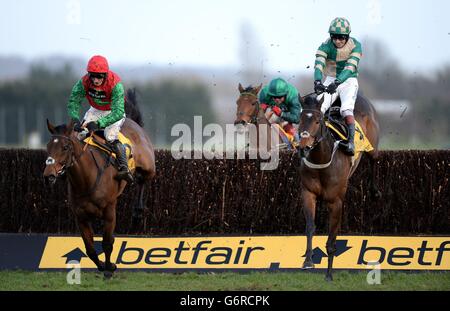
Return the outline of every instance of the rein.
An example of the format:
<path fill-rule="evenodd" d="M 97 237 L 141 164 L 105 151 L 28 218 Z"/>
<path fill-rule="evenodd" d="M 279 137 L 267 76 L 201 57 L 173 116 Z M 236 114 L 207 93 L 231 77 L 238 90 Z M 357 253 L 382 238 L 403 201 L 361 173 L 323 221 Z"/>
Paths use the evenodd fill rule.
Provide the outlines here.
<path fill-rule="evenodd" d="M 81 157 L 85 150 L 85 148 L 83 148 L 83 149 L 79 155 L 76 155 L 74 149 L 74 142 L 70 137 L 62 135 L 55 134 L 51 136 L 53 140 L 53 138 L 62 138 L 67 140 L 71 143 L 70 147 L 71 151 L 70 156 L 71 154 L 70 160 L 70 164 L 65 163 L 63 164 L 61 169 L 58 173 L 58 175 L 62 175 L 64 174 L 66 169 L 72 167 L 74 163 L 75 162 Z M 47 159 L 46 164 L 54 164 L 54 162 L 52 163 L 48 163 L 50 159 Z"/>
<path fill-rule="evenodd" d="M 320 126 L 320 137 L 314 136 L 314 141 L 312 145 L 307 147 L 309 152 L 316 148 L 324 139 L 326 134 L 330 132 L 329 131 L 324 122 L 323 115 L 320 110 L 310 109 L 303 109 L 302 113 L 305 111 L 307 111 L 320 114 L 320 120 L 319 118 Z M 333 150 L 331 154 L 330 161 L 326 163 L 322 164 L 317 164 L 313 163 L 306 158 L 308 157 L 302 155 L 302 159 L 306 166 L 312 169 L 322 169 L 326 168 L 330 166 L 333 160 L 336 151 L 338 147 L 341 140 L 336 140 L 333 145 Z M 304 133 L 313 136 L 309 132 L 305 131 L 300 134 L 303 138 Z M 324 127 L 325 129 L 325 136 L 324 134 Z"/>
<path fill-rule="evenodd" d="M 250 96 L 254 97 L 257 99 L 255 105 L 256 105 L 256 109 L 254 114 L 251 116 L 249 117 L 252 119 L 248 123 L 257 125 L 258 121 L 261 118 L 258 118 L 259 110 L 260 112 L 260 107 L 259 103 L 258 96 L 253 93 L 249 92 L 242 92 L 241 94 L 240 92 L 240 97 L 247 95 Z"/>
<path fill-rule="evenodd" d="M 74 163 L 78 161 L 86 150 L 88 145 L 86 142 L 79 155 L 75 154 L 74 146 L 75 142 L 73 141 L 71 137 L 66 136 L 62 135 L 52 135 L 52 138 L 62 138 L 70 141 L 71 145 L 70 149 L 71 154 L 70 165 L 64 164 L 59 172 L 57 172 L 58 176 L 64 175 L 66 170 L 74 165 Z M 97 173 L 96 180 L 94 184 L 88 192 L 78 195 L 74 196 L 75 199 L 77 199 L 88 196 L 95 192 L 97 188 L 101 178 L 105 170 L 110 164 L 111 158 L 105 159 L 105 165 L 102 167 L 100 167 L 91 149 L 89 149 L 91 155 L 97 168 Z M 46 162 L 47 165 L 55 163 L 53 158 L 53 163 L 49 163 L 49 158 Z"/>

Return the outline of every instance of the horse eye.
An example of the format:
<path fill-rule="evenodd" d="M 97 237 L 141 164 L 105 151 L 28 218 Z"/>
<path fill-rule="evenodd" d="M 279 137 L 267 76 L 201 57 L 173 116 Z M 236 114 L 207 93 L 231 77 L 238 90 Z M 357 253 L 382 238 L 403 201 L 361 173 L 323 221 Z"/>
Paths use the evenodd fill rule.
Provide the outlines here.
<path fill-rule="evenodd" d="M 68 145 L 64 145 L 63 148 L 63 150 L 68 150 L 69 148 L 69 146 Z"/>
<path fill-rule="evenodd" d="M 256 104 L 256 102 L 254 102 L 253 101 L 252 106 L 255 106 Z"/>

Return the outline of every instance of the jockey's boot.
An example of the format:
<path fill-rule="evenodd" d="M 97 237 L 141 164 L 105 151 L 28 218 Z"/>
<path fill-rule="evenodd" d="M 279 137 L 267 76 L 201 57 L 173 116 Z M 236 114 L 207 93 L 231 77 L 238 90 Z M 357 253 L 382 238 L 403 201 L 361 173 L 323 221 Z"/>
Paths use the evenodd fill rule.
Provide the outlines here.
<path fill-rule="evenodd" d="M 344 151 L 347 154 L 351 156 L 354 156 L 355 152 L 354 140 L 355 130 L 355 123 L 349 123 L 351 124 L 347 124 L 348 128 L 348 140 L 345 146 Z"/>
<path fill-rule="evenodd" d="M 114 152 L 116 153 L 117 160 L 119 168 L 117 178 L 119 180 L 125 179 L 128 183 L 132 183 L 133 181 L 133 177 L 131 173 L 128 168 L 128 165 L 126 157 L 126 151 L 125 147 L 119 140 L 115 140 L 112 144 Z"/>

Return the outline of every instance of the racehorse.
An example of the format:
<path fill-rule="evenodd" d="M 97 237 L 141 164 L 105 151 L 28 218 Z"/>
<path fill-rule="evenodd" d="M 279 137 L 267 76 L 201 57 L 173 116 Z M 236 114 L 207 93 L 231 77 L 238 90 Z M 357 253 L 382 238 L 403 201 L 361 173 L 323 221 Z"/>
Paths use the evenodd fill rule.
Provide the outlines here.
<path fill-rule="evenodd" d="M 238 88 L 239 92 L 239 97 L 237 100 L 237 107 L 236 118 L 234 122 L 234 126 L 240 126 L 247 127 L 248 125 L 252 125 L 256 126 L 256 131 L 255 135 L 250 135 L 249 147 L 266 152 L 270 152 L 274 148 L 292 147 L 289 142 L 286 141 L 286 137 L 282 135 L 280 128 L 272 125 L 269 121 L 271 112 L 266 113 L 260 108 L 260 104 L 258 98 L 258 94 L 262 87 L 262 84 L 256 87 L 249 86 L 244 89 L 239 82 Z M 278 143 L 284 141 L 284 143 Z"/>
<path fill-rule="evenodd" d="M 349 179 L 358 166 L 362 153 L 359 153 L 359 158 L 352 161 L 351 157 L 345 154 L 340 150 L 324 120 L 324 115 L 321 111 L 321 103 L 314 94 L 306 97 L 303 103 L 303 109 L 301 113 L 299 130 L 300 136 L 300 151 L 301 157 L 300 171 L 302 187 L 301 194 L 304 214 L 306 222 L 307 248 L 303 268 L 308 269 L 314 267 L 312 245 L 312 240 L 315 229 L 316 199 L 321 197 L 329 212 L 329 233 L 326 247 L 328 258 L 328 266 L 325 279 L 330 282 L 333 278 L 332 273 L 333 260 L 336 252 L 336 238 L 341 226 L 342 208 Z M 373 148 L 368 154 L 371 166 L 370 175 L 372 194 L 376 196 L 380 195 L 375 183 L 375 162 L 378 156 L 379 128 L 376 112 L 372 104 L 365 97 L 358 95 L 355 105 L 354 114 L 363 131 Z M 356 133 L 355 137 L 360 134 Z"/>
<path fill-rule="evenodd" d="M 111 253 L 113 249 L 114 239 L 113 235 L 116 223 L 116 206 L 118 197 L 123 191 L 127 183 L 125 180 L 116 181 L 117 170 L 115 166 L 111 165 L 112 159 L 107 153 L 78 139 L 73 129 L 73 121 L 66 125 L 53 126 L 47 119 L 47 125 L 51 138 L 47 145 L 48 156 L 44 173 L 44 179 L 53 184 L 57 178 L 67 172 L 70 204 L 76 218 L 85 246 L 87 255 L 96 265 L 99 271 L 103 271 L 106 278 L 110 278 L 117 267 L 110 259 Z M 132 142 L 132 156 L 135 162 L 135 179 L 139 187 L 138 208 L 141 212 L 144 207 L 143 196 L 145 183 L 155 177 L 155 157 L 152 143 L 142 126 L 142 119 L 137 104 L 134 92 L 128 90 L 126 104 L 127 115 L 134 119 L 126 119 L 120 131 Z M 103 219 L 103 238 L 102 245 L 105 256 L 105 262 L 99 260 L 94 245 L 92 223 L 96 218 Z"/>

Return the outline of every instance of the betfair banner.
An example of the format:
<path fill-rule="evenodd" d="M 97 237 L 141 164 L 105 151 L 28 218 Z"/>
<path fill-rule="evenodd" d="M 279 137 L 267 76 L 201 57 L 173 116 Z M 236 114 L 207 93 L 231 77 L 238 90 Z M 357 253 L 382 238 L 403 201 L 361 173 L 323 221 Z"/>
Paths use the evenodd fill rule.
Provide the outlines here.
<path fill-rule="evenodd" d="M 122 269 L 156 270 L 160 272 L 178 270 L 200 270 L 204 271 L 233 270 L 282 270 L 301 269 L 306 246 L 306 236 L 239 236 L 217 237 L 127 237 L 116 237 L 111 259 Z M 392 270 L 450 270 L 450 237 L 409 237 L 387 236 L 339 236 L 337 242 L 337 250 L 333 268 L 340 269 L 372 269 L 374 264 L 379 264 L 381 269 Z M 70 261 L 79 261 L 81 268 L 96 268 L 87 256 L 81 237 L 65 236 L 36 236 L 0 234 L 0 269 L 27 269 L 31 270 L 50 269 L 64 269 Z M 314 253 L 313 258 L 315 268 L 322 269 L 327 267 L 326 236 L 316 236 L 313 240 Z M 104 256 L 101 245 L 101 236 L 95 239 L 95 247 L 101 260 Z"/>

